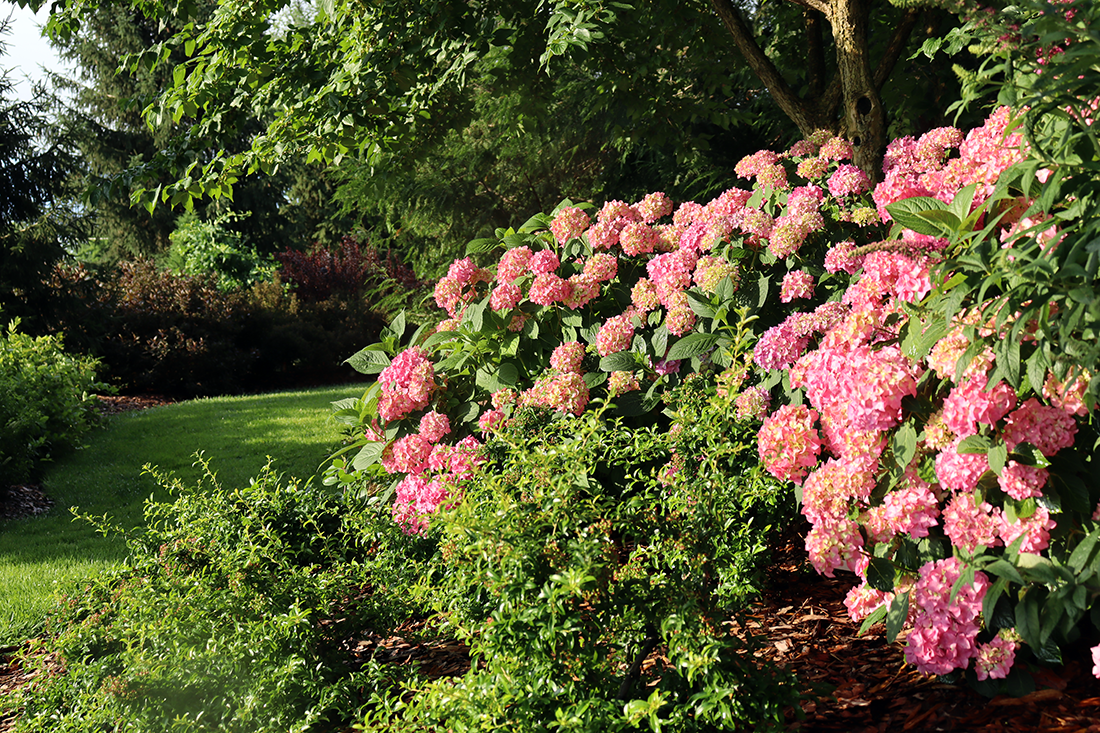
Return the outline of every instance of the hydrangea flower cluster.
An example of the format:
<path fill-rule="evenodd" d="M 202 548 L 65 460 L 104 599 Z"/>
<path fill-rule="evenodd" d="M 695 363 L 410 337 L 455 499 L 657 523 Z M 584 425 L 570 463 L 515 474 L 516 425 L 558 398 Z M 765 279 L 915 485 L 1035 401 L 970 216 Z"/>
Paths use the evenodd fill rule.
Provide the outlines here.
<path fill-rule="evenodd" d="M 909 316 L 902 304 L 920 301 L 931 289 L 929 270 L 944 242 L 905 231 L 898 246 L 860 247 L 844 241 L 826 251 L 825 271 L 853 276 L 841 298 L 826 312 L 794 313 L 759 337 L 752 361 L 762 371 L 784 370 L 792 388 L 801 390 L 807 405 L 781 405 L 765 418 L 757 436 L 760 460 L 774 476 L 801 484 L 802 512 L 811 523 L 805 546 L 815 570 L 830 577 L 840 569 L 860 578 L 845 602 L 853 619 L 864 618 L 894 597 L 867 586 L 865 573 L 874 546 L 889 553 L 901 538 L 914 543 L 931 536 L 944 537 L 963 554 L 1019 542 L 1022 553 L 1043 553 L 1063 516 L 1043 503 L 1001 504 L 1043 499 L 1050 471 L 1009 458 L 992 467 L 986 451 L 962 444 L 973 436 L 1008 452 L 1028 443 L 1049 459 L 1074 444 L 1087 378 L 1066 388 L 1051 378 L 1034 388 L 1043 394 L 1023 400 L 1007 382 L 988 380 L 996 361 L 990 350 L 978 354 L 960 375 L 955 368 L 970 346 L 965 326 L 991 333 L 972 314 L 962 313 L 959 327 L 943 336 L 927 354 L 917 359 L 900 349 L 900 333 Z M 976 205 L 988 197 L 1000 172 L 1023 156 L 1020 136 L 1007 135 L 1008 111 L 999 110 L 968 136 L 950 127 L 892 142 L 884 166 L 885 180 L 871 193 L 881 218 L 890 221 L 885 206 L 912 196 L 931 196 L 950 203 L 962 187 L 977 183 Z M 1007 676 L 1020 641 L 1009 631 L 979 645 L 981 600 L 990 582 L 981 572 L 950 601 L 952 587 L 963 571 L 962 562 L 954 557 L 925 564 L 912 588 L 906 658 L 924 672 L 942 674 L 974 664 L 982 679 Z M 795 257 L 801 245 L 781 216 L 775 220 L 768 245 L 780 257 Z M 837 166 L 825 186 L 835 199 L 860 192 L 859 183 Z M 798 270 L 791 270 L 779 296 L 783 303 L 809 296 Z M 836 143 L 799 163 L 800 175 L 845 151 Z M 908 401 L 921 391 L 940 407 L 932 414 L 910 412 Z M 744 175 L 758 175 L 776 162 L 766 155 L 744 160 Z M 910 428 L 908 465 L 891 466 L 900 460 L 898 429 Z M 812 154 L 812 144 L 789 150 L 790 156 Z M 789 201 L 811 196 L 797 188 L 788 195 Z M 748 390 L 737 401 L 751 402 Z"/>

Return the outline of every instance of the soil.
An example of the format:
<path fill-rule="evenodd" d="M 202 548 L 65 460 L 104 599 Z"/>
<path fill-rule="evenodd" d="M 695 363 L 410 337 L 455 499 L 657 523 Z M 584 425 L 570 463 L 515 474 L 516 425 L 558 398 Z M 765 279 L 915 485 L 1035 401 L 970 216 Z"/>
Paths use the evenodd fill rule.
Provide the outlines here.
<path fill-rule="evenodd" d="M 1093 676 L 1091 656 L 1086 644 L 1068 652 L 1061 667 L 1034 671 L 1037 690 L 1021 698 L 1002 696 L 987 700 L 963 684 L 946 684 L 940 678 L 922 675 L 904 661 L 901 643 L 887 643 L 881 624 L 859 637 L 858 626 L 849 620 L 842 602 L 852 580 L 821 578 L 808 569 L 800 539 L 794 535 L 779 546 L 767 574 L 771 586 L 747 614 L 747 629 L 766 640 L 760 655 L 795 672 L 800 682 L 811 690 L 798 710 L 788 710 L 788 730 L 812 733 L 880 733 L 899 731 L 965 731 L 969 733 L 1004 733 L 1020 731 L 1100 733 L 1100 681 Z M 386 638 L 367 632 L 345 636 L 339 643 L 354 668 L 372 657 L 377 661 L 416 666 L 429 677 L 462 675 L 469 667 L 468 649 L 460 643 L 444 641 L 418 642 L 424 622 L 411 622 Z M 0 699 L 33 681 L 20 660 L 25 653 L 42 654 L 41 646 L 27 643 L 19 647 L 0 648 Z M 105 411 L 113 412 L 167 404 L 172 400 L 148 396 L 104 398 Z M 31 511 L 49 501 L 32 487 L 12 487 Z M 0 715 L 0 733 L 11 730 L 13 717 Z M 48 668 L 57 667 L 57 660 L 48 661 Z"/>

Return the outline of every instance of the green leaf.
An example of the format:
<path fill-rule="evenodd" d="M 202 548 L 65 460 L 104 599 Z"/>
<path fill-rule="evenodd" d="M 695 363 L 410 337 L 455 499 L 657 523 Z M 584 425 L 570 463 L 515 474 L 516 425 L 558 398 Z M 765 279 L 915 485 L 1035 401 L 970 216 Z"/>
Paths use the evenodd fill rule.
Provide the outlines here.
<path fill-rule="evenodd" d="M 1007 447 L 1003 442 L 999 442 L 988 449 L 986 456 L 991 470 L 999 476 L 1006 465 L 1008 452 Z"/>
<path fill-rule="evenodd" d="M 466 246 L 465 253 L 468 256 L 474 254 L 482 254 L 491 252 L 501 246 L 498 240 L 491 238 L 480 238 L 469 241 Z"/>
<path fill-rule="evenodd" d="M 986 624 L 988 628 L 993 617 L 997 602 L 1007 587 L 1008 581 L 1005 577 L 998 577 L 991 585 L 987 591 L 983 599 L 983 617 L 987 620 Z"/>
<path fill-rule="evenodd" d="M 378 374 L 391 364 L 389 356 L 377 345 L 373 345 L 364 348 L 344 361 L 357 371 L 363 374 Z"/>
<path fill-rule="evenodd" d="M 383 441 L 367 442 L 356 455 L 352 461 L 352 467 L 356 470 L 363 470 L 378 462 L 382 455 L 387 444 Z"/>
<path fill-rule="evenodd" d="M 866 577 L 868 585 L 873 589 L 885 592 L 889 592 L 894 590 L 894 583 L 895 571 L 892 562 L 886 558 L 874 557 L 870 559 Z"/>
<path fill-rule="evenodd" d="M 636 359 L 634 353 L 630 351 L 621 351 L 604 357 L 601 359 L 599 367 L 601 371 L 608 372 L 633 370 L 637 365 Z"/>
<path fill-rule="evenodd" d="M 716 314 L 708 299 L 695 292 L 688 290 L 686 294 L 689 306 L 696 315 L 702 318 L 713 319 Z"/>
<path fill-rule="evenodd" d="M 894 221 L 906 228 L 918 233 L 939 237 L 944 236 L 939 223 L 935 223 L 925 217 L 931 212 L 941 212 L 953 217 L 957 223 L 958 219 L 946 211 L 947 205 L 936 199 L 928 197 L 911 197 L 891 204 L 886 207 Z"/>
<path fill-rule="evenodd" d="M 972 435 L 963 439 L 959 444 L 957 448 L 957 453 L 962 454 L 987 454 L 990 448 L 991 443 L 988 437 L 980 435 Z"/>
<path fill-rule="evenodd" d="M 905 593 L 896 595 L 891 604 L 886 617 L 886 640 L 892 644 L 895 639 L 907 620 L 910 600 L 910 593 Z"/>
<path fill-rule="evenodd" d="M 907 467 L 915 455 L 917 446 L 917 434 L 914 426 L 909 422 L 907 422 L 899 428 L 894 437 L 894 455 L 896 464 L 903 469 Z"/>
<path fill-rule="evenodd" d="M 1068 566 L 1078 573 L 1084 568 L 1091 565 L 1092 561 L 1091 559 L 1096 549 L 1100 535 L 1100 528 L 1086 535 L 1072 552 L 1067 562 Z"/>
<path fill-rule="evenodd" d="M 394 318 L 387 330 L 393 335 L 395 339 L 400 340 L 404 334 L 406 329 L 406 318 L 405 311 L 401 310 Z"/>
<path fill-rule="evenodd" d="M 508 387 L 514 387 L 517 383 L 519 379 L 519 370 L 515 364 L 510 362 L 505 362 L 500 365 L 496 376 L 498 381 L 502 384 Z"/>
<path fill-rule="evenodd" d="M 723 337 L 718 334 L 711 334 L 693 333 L 679 340 L 670 347 L 666 356 L 666 360 L 682 360 L 699 355 L 713 348 Z"/>
<path fill-rule="evenodd" d="M 887 614 L 887 605 L 882 605 L 864 619 L 857 634 L 862 635 L 866 633 L 871 627 L 885 619 Z"/>

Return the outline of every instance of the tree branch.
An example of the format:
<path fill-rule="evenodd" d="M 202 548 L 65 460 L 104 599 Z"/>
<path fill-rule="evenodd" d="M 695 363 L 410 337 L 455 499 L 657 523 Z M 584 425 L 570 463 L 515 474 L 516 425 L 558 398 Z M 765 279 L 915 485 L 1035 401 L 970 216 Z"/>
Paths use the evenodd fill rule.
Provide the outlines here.
<path fill-rule="evenodd" d="M 803 134 L 808 136 L 819 126 L 812 111 L 788 84 L 782 75 L 756 42 L 754 35 L 730 0 L 710 0 L 710 4 L 718 15 L 751 69 L 764 84 L 775 101 L 783 111 L 798 127 Z"/>
<path fill-rule="evenodd" d="M 655 649 L 660 639 L 660 634 L 653 625 L 649 624 L 646 628 L 647 635 L 634 660 L 622 681 L 617 696 L 619 700 L 628 700 L 635 681 L 640 673 L 644 661 Z"/>
<path fill-rule="evenodd" d="M 826 18 L 830 18 L 830 6 L 829 2 L 823 2 L 820 0 L 788 0 L 792 3 L 803 7 L 809 10 L 815 10 L 823 14 Z"/>
<path fill-rule="evenodd" d="M 920 8 L 909 8 L 896 28 L 894 34 L 886 48 L 880 61 L 874 72 L 873 79 L 876 88 L 881 89 L 890 75 L 907 44 L 909 36 L 916 25 L 921 13 Z"/>
<path fill-rule="evenodd" d="M 815 98 L 819 98 L 824 89 L 824 79 L 826 67 L 825 62 L 822 24 L 823 18 L 820 13 L 812 9 L 806 9 L 803 14 L 805 26 L 807 49 L 807 62 L 808 66 L 807 79 L 809 94 Z"/>

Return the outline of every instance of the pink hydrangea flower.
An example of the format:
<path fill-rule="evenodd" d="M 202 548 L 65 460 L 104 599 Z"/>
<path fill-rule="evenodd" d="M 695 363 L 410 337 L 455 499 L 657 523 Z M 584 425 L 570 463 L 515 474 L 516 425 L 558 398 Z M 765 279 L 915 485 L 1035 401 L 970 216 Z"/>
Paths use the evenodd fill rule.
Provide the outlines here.
<path fill-rule="evenodd" d="M 575 341 L 563 343 L 556 347 L 552 353 L 550 361 L 552 368 L 562 372 L 570 372 L 583 373 L 582 364 L 585 354 L 585 348 L 583 344 Z"/>
<path fill-rule="evenodd" d="M 682 336 L 690 332 L 696 323 L 696 315 L 690 306 L 686 293 L 678 291 L 670 295 L 667 302 L 668 312 L 665 323 L 671 335 Z"/>
<path fill-rule="evenodd" d="M 975 662 L 975 670 L 978 680 L 995 679 L 1005 679 L 1013 666 L 1018 643 L 1001 635 L 999 635 L 992 640 L 979 646 Z"/>
<path fill-rule="evenodd" d="M 1016 406 L 1017 397 L 1014 389 L 1003 381 L 999 381 L 987 391 L 983 389 L 985 380 L 978 378 L 970 378 L 953 388 L 944 401 L 943 412 L 943 421 L 957 436 L 964 437 L 977 434 L 979 423 L 993 426 Z"/>
<path fill-rule="evenodd" d="M 1094 666 L 1092 672 L 1095 677 L 1100 678 L 1100 643 L 1098 645 L 1092 648 L 1091 652 Z"/>
<path fill-rule="evenodd" d="M 1039 505 L 1030 516 L 1025 518 L 1019 518 L 1014 522 L 1009 522 L 1005 516 L 1001 515 L 1000 537 L 1006 546 L 1011 544 L 1023 534 L 1025 538 L 1020 546 L 1020 552 L 1037 553 L 1049 547 L 1049 532 L 1057 526 L 1056 522 L 1050 518 L 1048 510 Z"/>
<path fill-rule="evenodd" d="M 437 443 L 446 435 L 451 431 L 448 415 L 433 410 L 424 414 L 421 418 L 419 425 L 419 432 L 421 436 L 431 444 Z"/>
<path fill-rule="evenodd" d="M 422 409 L 428 405 L 432 393 L 437 387 L 434 378 L 434 368 L 423 352 L 415 348 L 411 348 L 400 353 L 394 359 L 379 375 L 378 381 L 381 385 L 378 410 L 379 417 L 385 422 L 401 419 L 414 410 Z"/>
<path fill-rule="evenodd" d="M 803 270 L 795 270 L 787 273 L 783 278 L 780 297 L 781 302 L 788 303 L 793 300 L 813 298 L 815 280 L 811 274 Z"/>
<path fill-rule="evenodd" d="M 596 342 L 597 352 L 601 357 L 629 349 L 634 335 L 634 328 L 631 315 L 626 314 L 610 317 L 602 326 L 597 333 Z"/>
<path fill-rule="evenodd" d="M 761 150 L 741 159 L 735 166 L 735 173 L 744 178 L 754 178 L 766 167 L 775 165 L 779 160 L 778 155 L 772 151 L 768 150 Z"/>
<path fill-rule="evenodd" d="M 481 454 L 482 444 L 473 435 L 468 435 L 457 443 L 449 455 L 449 469 L 455 480 L 462 480 L 470 477 L 475 469 L 484 463 L 485 459 Z"/>
<path fill-rule="evenodd" d="M 552 273 L 560 266 L 560 261 L 558 256 L 554 251 L 546 249 L 534 253 L 529 260 L 528 267 L 531 272 L 536 275 L 540 275 Z"/>
<path fill-rule="evenodd" d="M 523 394 L 521 401 L 526 405 L 548 407 L 576 415 L 582 414 L 590 399 L 589 390 L 582 376 L 574 372 L 554 372 L 539 378 L 531 389 Z"/>
<path fill-rule="evenodd" d="M 816 465 L 822 446 L 822 441 L 814 425 L 818 417 L 817 412 L 802 405 L 784 405 L 766 418 L 758 434 L 758 452 L 767 471 L 780 480 L 790 480 L 800 484 L 808 469 Z"/>
<path fill-rule="evenodd" d="M 1017 500 L 1022 500 L 1032 497 L 1038 497 L 1042 495 L 1041 490 L 1050 475 L 1046 469 L 1020 464 L 1014 460 L 1009 460 L 999 476 L 999 485 L 1005 493 Z"/>
<path fill-rule="evenodd" d="M 803 160 L 797 165 L 796 171 L 799 176 L 809 180 L 816 180 L 822 178 L 828 172 L 829 166 L 829 160 L 821 157 L 811 157 Z"/>
<path fill-rule="evenodd" d="M 479 431 L 484 435 L 498 430 L 504 426 L 507 418 L 504 412 L 495 409 L 485 411 L 481 414 L 478 421 Z"/>
<path fill-rule="evenodd" d="M 764 333 L 758 341 L 753 350 L 753 362 L 765 370 L 789 368 L 802 355 L 809 343 L 809 336 L 800 329 L 800 318 L 795 317 L 804 314 L 795 314 Z"/>
<path fill-rule="evenodd" d="M 990 584 L 987 576 L 979 571 L 975 573 L 973 584 L 961 587 L 952 602 L 952 589 L 962 572 L 962 564 L 956 557 L 927 563 L 920 570 L 920 578 L 913 587 L 910 606 L 913 629 L 908 635 L 905 656 L 906 661 L 915 665 L 921 673 L 944 675 L 955 669 L 964 669 L 977 654 L 976 636 L 980 630 L 979 620 L 983 598 Z"/>
<path fill-rule="evenodd" d="M 995 509 L 987 502 L 976 504 L 973 495 L 968 492 L 953 495 L 943 511 L 944 531 L 954 545 L 971 552 L 978 546 L 992 547 L 1001 544 L 997 533 L 1001 528 L 1001 518 L 1000 511 Z"/>
<path fill-rule="evenodd" d="M 915 477 L 906 487 L 889 493 L 884 497 L 883 510 L 884 518 L 890 528 L 897 533 L 907 534 L 915 538 L 927 537 L 929 528 L 937 524 L 940 513 L 937 499 L 932 493 L 928 484 Z"/>
<path fill-rule="evenodd" d="M 608 392 L 612 397 L 641 389 L 637 378 L 632 371 L 615 371 L 610 374 L 608 382 Z"/>
<path fill-rule="evenodd" d="M 510 283 L 527 273 L 532 256 L 532 252 L 526 245 L 506 250 L 501 257 L 497 269 L 497 279 L 499 283 Z"/>
<path fill-rule="evenodd" d="M 877 590 L 869 586 L 864 580 L 864 583 L 849 590 L 845 597 L 844 604 L 848 611 L 849 616 L 853 622 L 860 622 L 880 608 L 892 602 L 894 594 Z"/>
<path fill-rule="evenodd" d="M 875 477 L 872 472 L 855 463 L 831 458 L 808 475 L 803 483 L 802 514 L 815 524 L 827 516 L 836 519 L 846 517 L 852 500 L 867 500 L 875 486 Z"/>
<path fill-rule="evenodd" d="M 837 161 L 850 160 L 854 155 L 854 149 L 851 143 L 840 137 L 833 137 L 823 144 L 818 154 L 822 159 L 830 161 Z"/>
<path fill-rule="evenodd" d="M 1077 424 L 1073 417 L 1059 408 L 1041 405 L 1035 398 L 1030 398 L 1018 409 L 1006 416 L 1003 434 L 1005 442 L 1011 452 L 1020 442 L 1027 442 L 1035 446 L 1048 458 L 1056 454 L 1059 450 L 1072 446 L 1077 429 Z"/>
<path fill-rule="evenodd" d="M 1053 374 L 1049 374 L 1043 386 L 1043 396 L 1047 401 L 1071 415 L 1084 416 L 1088 415 L 1088 409 L 1083 399 L 1090 381 L 1087 375 L 1079 375 L 1070 386 L 1063 385 Z"/>
<path fill-rule="evenodd" d="M 651 280 L 647 278 L 640 278 L 631 291 L 632 304 L 640 313 L 645 313 L 657 308 L 660 304 L 656 289 Z"/>
<path fill-rule="evenodd" d="M 519 286 L 511 282 L 502 283 L 492 290 L 490 294 L 490 306 L 493 311 L 497 311 L 510 310 L 517 307 L 522 298 L 522 291 Z"/>
<path fill-rule="evenodd" d="M 594 299 L 600 295 L 600 286 L 598 282 L 590 279 L 583 274 L 574 274 L 566 281 L 569 288 L 569 296 L 561 302 L 568 308 L 575 310 L 582 308 Z"/>
<path fill-rule="evenodd" d="M 617 257 L 609 253 L 601 252 L 593 255 L 585 262 L 583 270 L 583 275 L 590 280 L 597 282 L 606 282 L 611 280 L 616 276 L 618 260 Z"/>
<path fill-rule="evenodd" d="M 597 216 L 598 222 L 614 222 L 621 219 L 624 223 L 642 221 L 642 217 L 635 207 L 629 205 L 624 202 L 616 200 L 608 200 L 603 206 Z"/>
<path fill-rule="evenodd" d="M 981 453 L 958 453 L 958 447 L 962 439 L 957 437 L 951 444 L 938 454 L 935 460 L 935 473 L 941 484 L 948 489 L 961 492 L 970 492 L 976 487 L 979 479 L 989 468 L 987 456 Z"/>
<path fill-rule="evenodd" d="M 645 196 L 642 201 L 635 205 L 635 208 L 642 218 L 642 221 L 648 224 L 656 221 L 663 217 L 672 213 L 673 209 L 673 203 L 671 199 L 662 192 L 654 192 Z"/>
<path fill-rule="evenodd" d="M 565 207 L 558 212 L 551 224 L 550 229 L 559 245 L 564 245 L 574 238 L 579 237 L 590 224 L 590 218 L 584 211 L 575 207 Z"/>
<path fill-rule="evenodd" d="M 394 442 L 392 447 L 393 465 L 397 472 L 402 472 L 414 475 L 421 473 L 428 468 L 428 459 L 432 451 L 432 447 L 428 440 L 418 434 L 410 434 Z"/>
<path fill-rule="evenodd" d="M 756 385 L 745 390 L 735 400 L 736 417 L 741 420 L 748 419 L 762 419 L 770 406 L 771 398 L 770 391 L 760 385 Z"/>
<path fill-rule="evenodd" d="M 540 305 L 548 306 L 558 302 L 563 302 L 569 299 L 572 294 L 572 285 L 566 280 L 551 272 L 538 275 L 532 284 L 528 296 L 530 301 Z"/>
<path fill-rule="evenodd" d="M 860 270 L 865 256 L 853 256 L 852 252 L 856 249 L 854 243 L 850 241 L 836 243 L 825 255 L 824 266 L 828 272 L 833 273 L 842 271 L 854 275 Z"/>
<path fill-rule="evenodd" d="M 652 252 L 658 247 L 660 236 L 657 230 L 642 222 L 634 222 L 624 225 L 619 234 L 619 243 L 626 255 L 635 256 Z"/>
<path fill-rule="evenodd" d="M 827 185 L 830 194 L 837 198 L 841 198 L 866 192 L 870 187 L 870 182 L 865 173 L 856 166 L 848 164 L 841 164 L 828 180 Z"/>
<path fill-rule="evenodd" d="M 449 268 L 447 277 L 456 281 L 459 285 L 463 286 L 480 281 L 482 272 L 470 258 L 464 258 L 453 261 Z"/>
<path fill-rule="evenodd" d="M 869 560 L 862 550 L 864 542 L 858 523 L 843 517 L 839 518 L 828 516 L 814 524 L 808 533 L 805 542 L 807 552 L 811 564 L 818 573 L 827 577 L 834 577 L 834 570 L 843 569 L 861 575 L 866 571 Z"/>

